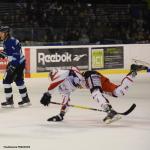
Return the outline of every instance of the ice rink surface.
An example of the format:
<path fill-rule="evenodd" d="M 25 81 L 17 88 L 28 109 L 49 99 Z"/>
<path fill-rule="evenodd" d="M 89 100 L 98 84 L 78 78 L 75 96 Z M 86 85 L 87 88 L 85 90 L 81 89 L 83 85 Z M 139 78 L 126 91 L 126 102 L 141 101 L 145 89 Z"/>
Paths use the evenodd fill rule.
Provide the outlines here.
<path fill-rule="evenodd" d="M 9 109 L 4 108 L 0 108 L 0 150 L 8 149 L 11 150 L 17 149 L 44 150 L 150 150 L 150 74 L 139 74 L 134 84 L 130 89 L 128 93 L 124 97 L 116 98 L 107 97 L 110 101 L 115 109 L 122 112 L 129 108 L 134 102 L 137 106 L 135 110 L 129 115 L 116 122 L 109 125 L 102 124 L 102 120 L 105 116 L 105 113 L 88 110 L 85 110 L 77 108 L 70 108 L 63 122 L 55 123 L 50 123 L 45 121 L 50 117 L 59 113 L 60 106 L 51 104 L 49 107 L 45 107 L 39 103 L 42 94 L 47 90 L 48 84 L 48 79 L 42 79 L 44 78 L 36 79 L 27 79 L 25 80 L 32 103 L 32 106 L 24 108 L 18 108 L 17 103 L 20 99 L 20 95 L 19 95 L 15 85 L 13 84 L 14 99 L 15 103 L 15 108 Z M 72 93 L 71 100 L 71 104 L 80 105 L 98 108 L 98 105 L 91 97 L 88 90 L 78 90 Z M 125 75 L 108 75 L 109 78 L 116 83 L 119 83 L 124 76 Z M 53 96 L 53 101 L 61 102 L 59 93 L 56 92 Z M 1 83 L 0 89 L 1 99 L 1 103 L 4 99 L 3 88 Z"/>

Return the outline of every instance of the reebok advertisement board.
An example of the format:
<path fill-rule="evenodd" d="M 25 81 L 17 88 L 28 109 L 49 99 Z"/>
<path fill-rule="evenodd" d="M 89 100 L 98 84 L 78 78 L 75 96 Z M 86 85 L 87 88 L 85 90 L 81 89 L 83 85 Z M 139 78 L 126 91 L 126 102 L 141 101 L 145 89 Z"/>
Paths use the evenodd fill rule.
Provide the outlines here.
<path fill-rule="evenodd" d="M 61 49 L 57 48 L 59 49 L 37 49 L 36 58 L 37 56 L 37 72 L 47 72 L 56 67 L 59 68 L 64 69 L 68 69 L 72 66 L 76 66 L 80 68 L 78 69 L 88 69 L 89 59 L 88 52 L 88 48 L 65 48 Z"/>

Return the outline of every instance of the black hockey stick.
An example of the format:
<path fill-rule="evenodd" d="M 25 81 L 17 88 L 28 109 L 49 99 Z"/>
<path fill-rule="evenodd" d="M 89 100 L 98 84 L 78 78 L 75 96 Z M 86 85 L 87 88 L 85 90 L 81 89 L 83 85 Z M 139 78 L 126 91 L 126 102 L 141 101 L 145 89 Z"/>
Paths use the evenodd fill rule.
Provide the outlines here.
<path fill-rule="evenodd" d="M 136 105 L 137 104 L 132 104 L 129 109 L 122 113 L 118 112 L 117 113 L 121 115 L 128 115 L 129 114 L 135 109 Z"/>
<path fill-rule="evenodd" d="M 98 109 L 85 106 L 73 105 L 67 105 L 70 107 L 78 108 L 90 110 L 97 111 L 105 112 L 105 111 Z M 132 104 L 129 109 L 122 113 L 118 112 L 116 112 L 120 115 L 128 115 L 129 114 L 135 109 L 136 105 L 137 104 Z M 50 103 L 58 105 L 63 105 L 60 103 L 51 101 Z"/>

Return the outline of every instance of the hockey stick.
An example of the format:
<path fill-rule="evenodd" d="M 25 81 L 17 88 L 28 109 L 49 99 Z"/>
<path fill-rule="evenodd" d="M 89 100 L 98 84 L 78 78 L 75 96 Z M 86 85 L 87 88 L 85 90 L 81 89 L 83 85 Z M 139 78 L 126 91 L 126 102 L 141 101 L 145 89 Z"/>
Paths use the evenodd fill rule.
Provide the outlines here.
<path fill-rule="evenodd" d="M 85 106 L 73 105 L 67 105 L 70 107 L 78 108 L 90 110 L 96 111 L 105 112 L 105 111 L 98 109 Z M 124 112 L 120 113 L 121 112 L 116 112 L 120 115 L 128 115 L 129 114 L 135 109 L 136 105 L 137 104 L 132 104 L 129 109 Z M 52 104 L 61 105 L 63 104 L 60 103 L 51 101 L 50 103 Z"/>

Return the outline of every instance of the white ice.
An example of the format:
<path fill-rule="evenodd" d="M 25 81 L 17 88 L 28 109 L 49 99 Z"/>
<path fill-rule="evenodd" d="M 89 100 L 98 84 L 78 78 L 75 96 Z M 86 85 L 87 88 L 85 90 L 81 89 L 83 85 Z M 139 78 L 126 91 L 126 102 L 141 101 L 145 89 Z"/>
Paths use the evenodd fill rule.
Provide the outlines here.
<path fill-rule="evenodd" d="M 29 95 L 31 99 L 32 106 L 24 108 L 18 108 L 17 103 L 21 99 L 16 86 L 13 84 L 14 99 L 15 103 L 15 108 L 9 109 L 4 108 L 0 108 L 0 150 L 8 149 L 11 150 L 17 149 L 44 150 L 111 150 L 149 150 L 150 146 L 150 74 L 139 74 L 134 84 L 130 89 L 127 95 L 123 97 L 115 99 L 115 98 L 108 97 L 114 108 L 119 111 L 122 112 L 131 106 L 131 104 L 136 103 L 137 107 L 129 116 L 123 117 L 120 121 L 107 125 L 103 124 L 102 121 L 105 115 L 105 113 L 88 110 L 85 110 L 77 108 L 70 108 L 63 122 L 55 123 L 50 123 L 45 121 L 50 117 L 59 113 L 60 106 L 51 104 L 48 108 L 40 104 L 40 100 L 42 93 L 46 91 L 48 86 L 48 79 L 42 79 L 44 78 L 36 79 L 26 79 L 25 81 L 28 88 Z M 98 104 L 92 100 L 88 90 L 76 90 L 72 95 L 71 99 L 71 104 L 87 106 L 91 107 L 98 108 Z M 119 83 L 124 75 L 110 75 L 109 78 L 116 83 Z M 53 101 L 61 102 L 60 95 L 56 92 L 53 96 Z M 4 99 L 3 88 L 1 83 L 0 89 L 1 99 L 1 103 Z M 21 148 L 20 146 L 26 146 Z"/>

